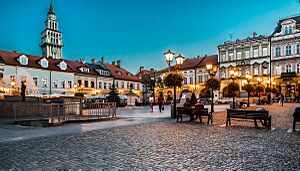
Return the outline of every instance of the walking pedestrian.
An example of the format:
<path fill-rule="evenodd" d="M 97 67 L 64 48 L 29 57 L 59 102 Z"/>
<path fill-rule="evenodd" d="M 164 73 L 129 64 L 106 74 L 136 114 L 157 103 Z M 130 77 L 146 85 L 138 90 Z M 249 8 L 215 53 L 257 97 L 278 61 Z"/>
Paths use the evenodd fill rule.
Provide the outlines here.
<path fill-rule="evenodd" d="M 284 99 L 284 95 L 282 93 L 281 95 L 281 105 L 283 106 Z"/>
<path fill-rule="evenodd" d="M 153 107 L 154 99 L 153 95 L 149 97 L 149 101 L 151 112 L 153 112 Z"/>
<path fill-rule="evenodd" d="M 159 109 L 160 113 L 163 109 L 164 101 L 164 99 L 162 91 L 159 95 L 158 99 Z"/>

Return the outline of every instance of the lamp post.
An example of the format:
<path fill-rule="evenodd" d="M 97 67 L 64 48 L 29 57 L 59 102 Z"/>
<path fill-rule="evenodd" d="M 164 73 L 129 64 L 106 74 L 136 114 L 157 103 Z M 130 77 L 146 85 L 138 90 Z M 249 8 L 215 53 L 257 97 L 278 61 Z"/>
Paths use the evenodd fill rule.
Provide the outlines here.
<path fill-rule="evenodd" d="M 250 84 L 252 77 L 249 73 L 246 74 L 246 78 L 248 85 L 249 88 L 250 86 Z M 248 89 L 248 100 L 247 105 L 249 108 L 250 105 L 250 101 L 249 103 L 250 100 L 249 99 L 250 93 Z"/>
<path fill-rule="evenodd" d="M 233 81 L 233 85 L 234 87 L 234 82 L 238 75 L 238 71 L 235 69 L 230 69 L 229 71 L 229 75 L 230 79 L 234 80 Z M 235 91 L 233 86 L 233 92 L 232 91 L 233 99 L 233 109 L 235 109 Z"/>
<path fill-rule="evenodd" d="M 261 104 L 260 99 L 260 90 L 259 88 L 258 94 L 259 100 L 259 104 L 258 102 L 259 106 Z M 262 80 L 260 79 L 262 78 L 257 78 L 258 84 L 259 85 L 260 85 Z"/>
<path fill-rule="evenodd" d="M 11 80 L 10 82 L 11 88 L 11 92 L 13 95 L 14 89 L 14 88 L 16 84 L 15 80 Z"/>
<path fill-rule="evenodd" d="M 165 59 L 166 57 L 166 62 L 168 63 L 169 69 L 169 73 L 170 71 L 170 65 L 173 60 L 175 54 L 169 50 L 168 51 L 164 53 Z M 174 91 L 173 106 L 173 116 L 171 113 L 171 116 L 175 117 L 176 115 L 176 85 L 174 85 Z M 177 67 L 180 68 L 180 67 L 184 61 L 185 58 L 180 54 L 176 57 L 175 58 Z"/>
<path fill-rule="evenodd" d="M 207 70 L 211 78 L 212 78 L 216 75 L 217 71 L 217 67 L 218 68 L 216 65 L 208 64 L 207 63 L 206 68 Z M 214 112 L 214 91 L 212 87 L 211 88 L 211 112 Z"/>

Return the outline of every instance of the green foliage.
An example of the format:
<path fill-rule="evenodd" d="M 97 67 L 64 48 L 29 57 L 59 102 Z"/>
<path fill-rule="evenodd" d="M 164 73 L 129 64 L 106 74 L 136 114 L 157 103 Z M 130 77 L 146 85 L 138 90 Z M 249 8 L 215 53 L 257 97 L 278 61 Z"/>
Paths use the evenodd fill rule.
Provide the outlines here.
<path fill-rule="evenodd" d="M 246 84 L 246 86 L 245 84 L 243 88 L 246 92 L 250 93 L 254 91 L 254 86 L 250 84 Z"/>
<path fill-rule="evenodd" d="M 272 92 L 272 88 L 268 87 L 267 86 L 265 90 L 267 93 L 271 93 Z"/>
<path fill-rule="evenodd" d="M 116 102 L 116 106 L 119 107 L 121 107 L 125 105 L 121 105 L 121 101 L 119 96 L 118 95 L 118 91 L 115 86 L 114 82 L 113 80 L 113 84 L 111 90 L 112 91 L 110 91 L 108 96 L 107 99 L 109 102 Z"/>
<path fill-rule="evenodd" d="M 220 89 L 221 82 L 219 81 L 220 80 L 214 77 L 213 77 L 209 79 L 208 79 L 205 84 L 205 87 L 211 89 L 216 90 Z"/>
<path fill-rule="evenodd" d="M 278 89 L 274 88 L 273 87 L 271 91 L 274 95 L 275 94 L 279 92 Z"/>
<path fill-rule="evenodd" d="M 200 98 L 210 98 L 211 94 L 211 90 L 209 88 L 205 88 L 201 90 L 200 95 L 199 93 Z"/>
<path fill-rule="evenodd" d="M 229 83 L 227 87 L 228 87 L 229 93 L 236 92 L 234 91 L 239 91 L 240 90 L 239 85 L 238 83 L 232 82 L 230 83 Z"/>
<path fill-rule="evenodd" d="M 157 86 L 161 88 L 165 87 L 164 86 L 164 83 L 162 79 L 160 78 L 162 77 L 158 77 L 156 81 Z"/>
<path fill-rule="evenodd" d="M 263 92 L 264 90 L 264 86 L 263 86 L 259 84 L 255 86 L 255 91 L 258 92 Z"/>
<path fill-rule="evenodd" d="M 181 87 L 182 85 L 183 80 L 183 76 L 180 74 L 173 72 L 174 73 L 169 73 L 164 79 L 164 84 L 169 87 L 175 87 L 173 86 Z"/>

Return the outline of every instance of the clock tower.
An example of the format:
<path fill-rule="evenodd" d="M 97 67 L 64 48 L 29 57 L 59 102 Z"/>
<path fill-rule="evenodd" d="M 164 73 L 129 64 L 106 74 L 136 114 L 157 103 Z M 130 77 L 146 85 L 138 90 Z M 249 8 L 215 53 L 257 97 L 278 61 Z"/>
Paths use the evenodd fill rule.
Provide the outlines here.
<path fill-rule="evenodd" d="M 59 30 L 58 32 L 58 21 L 57 23 L 55 12 L 52 4 L 52 0 L 51 0 L 50 5 L 49 11 L 48 12 L 46 21 L 44 22 L 45 28 L 41 34 L 41 42 L 40 46 L 42 50 L 42 55 L 47 58 L 62 59 L 62 50 L 63 46 L 62 39 L 62 34 Z"/>

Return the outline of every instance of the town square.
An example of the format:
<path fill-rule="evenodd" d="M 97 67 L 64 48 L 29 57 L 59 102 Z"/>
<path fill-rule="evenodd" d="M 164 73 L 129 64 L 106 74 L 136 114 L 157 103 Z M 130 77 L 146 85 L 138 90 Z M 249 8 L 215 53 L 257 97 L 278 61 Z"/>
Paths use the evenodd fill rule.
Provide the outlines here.
<path fill-rule="evenodd" d="M 138 1 L 130 0 L 70 1 L 64 0 L 14 1 L 2 0 L 0 4 L 1 17 L 0 40 L 0 170 L 290 170 L 300 170 L 300 0 L 232 1 L 219 0 L 213 1 L 160 1 L 152 0 Z"/>

